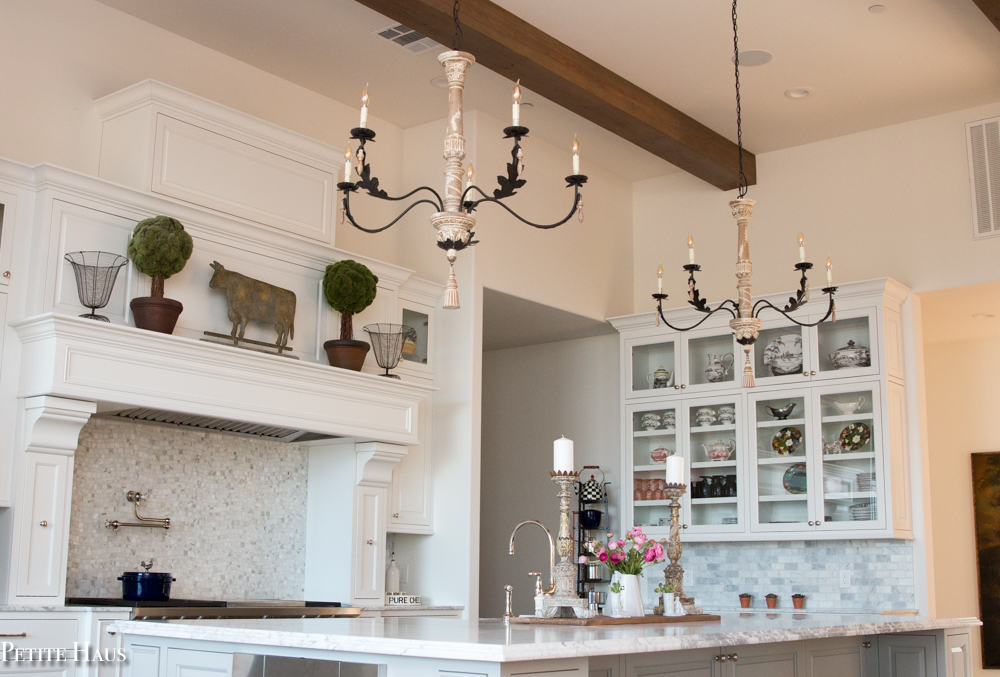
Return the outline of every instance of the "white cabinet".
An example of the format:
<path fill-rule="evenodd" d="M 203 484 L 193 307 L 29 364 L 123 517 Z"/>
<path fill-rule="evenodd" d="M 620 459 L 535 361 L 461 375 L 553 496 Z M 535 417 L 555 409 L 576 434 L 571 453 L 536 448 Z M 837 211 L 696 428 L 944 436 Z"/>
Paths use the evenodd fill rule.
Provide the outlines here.
<path fill-rule="evenodd" d="M 125 665 L 123 670 L 125 677 L 160 677 L 160 647 L 134 644 L 128 644 L 126 649 L 129 660 Z"/>
<path fill-rule="evenodd" d="M 11 268 L 14 227 L 17 208 L 17 197 L 12 193 L 0 190 L 0 289 L 6 288 L 10 284 L 11 276 Z"/>
<path fill-rule="evenodd" d="M 16 595 L 28 597 L 59 597 L 65 574 L 63 565 L 65 541 L 64 535 L 68 533 L 66 501 L 71 463 L 70 456 L 28 452 L 23 455 L 25 464 L 21 518 L 20 539 Z"/>
<path fill-rule="evenodd" d="M 933 635 L 901 635 L 882 635 L 878 637 L 879 663 L 879 677 L 938 677 L 937 647 L 937 637 Z"/>
<path fill-rule="evenodd" d="M 972 677 L 971 638 L 969 632 L 954 633 L 947 631 L 945 637 L 945 651 L 946 677 Z"/>
<path fill-rule="evenodd" d="M 384 588 L 385 536 L 384 518 L 385 512 L 386 488 L 362 486 L 357 489 L 356 508 L 354 530 L 354 574 L 352 578 L 354 582 L 353 599 L 368 602 L 380 602 L 382 595 L 380 591 Z"/>
<path fill-rule="evenodd" d="M 167 652 L 167 677 L 231 677 L 232 673 L 233 655 L 228 653 L 188 650 L 170 648 Z"/>
<path fill-rule="evenodd" d="M 387 532 L 394 533 L 432 534 L 433 462 L 431 432 L 431 397 L 421 401 L 419 415 L 421 444 L 407 446 L 407 453 L 393 470 L 391 483 L 389 487 L 389 513 Z"/>
<path fill-rule="evenodd" d="M 842 285 L 837 298 L 837 319 L 803 328 L 780 316 L 767 316 L 750 358 L 757 387 L 742 388 L 743 354 L 725 320 L 712 318 L 697 330 L 682 333 L 656 324 L 652 313 L 611 319 L 621 336 L 623 522 L 643 526 L 652 537 L 667 535 L 670 512 L 662 496 L 665 455 L 678 454 L 687 460 L 689 491 L 682 499 L 682 524 L 686 541 L 827 539 L 840 538 L 912 538 L 911 459 L 915 451 L 909 436 L 903 343 L 902 303 L 910 292 L 889 279 Z M 664 313 L 678 327 L 694 324 L 689 308 Z M 822 320 L 827 308 L 809 308 L 795 317 L 805 323 Z M 781 307 L 788 295 L 768 298 Z"/>

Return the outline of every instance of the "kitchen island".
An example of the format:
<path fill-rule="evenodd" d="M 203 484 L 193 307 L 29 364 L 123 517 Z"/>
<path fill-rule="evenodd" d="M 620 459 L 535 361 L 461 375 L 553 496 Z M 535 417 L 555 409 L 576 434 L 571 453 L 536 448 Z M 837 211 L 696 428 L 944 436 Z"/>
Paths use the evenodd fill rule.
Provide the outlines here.
<path fill-rule="evenodd" d="M 797 677 L 909 677 L 913 675 L 960 677 L 971 675 L 969 656 L 970 627 L 981 625 L 975 618 L 941 619 L 873 615 L 724 613 L 721 622 L 583 627 L 505 624 L 498 620 L 471 621 L 429 618 L 216 620 L 120 621 L 109 629 L 123 635 L 128 662 L 123 677 L 260 677 L 248 669 L 249 655 L 303 658 L 382 667 L 330 673 L 388 677 L 434 677 L 544 675 L 563 677 L 637 677 L 645 675 L 674 675 L 716 677 Z"/>

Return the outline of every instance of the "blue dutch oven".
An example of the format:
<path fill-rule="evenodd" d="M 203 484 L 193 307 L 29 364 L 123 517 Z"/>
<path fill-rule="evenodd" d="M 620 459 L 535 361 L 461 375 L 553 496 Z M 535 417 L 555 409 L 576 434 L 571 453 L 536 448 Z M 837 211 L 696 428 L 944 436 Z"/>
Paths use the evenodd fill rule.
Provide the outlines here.
<path fill-rule="evenodd" d="M 117 580 L 122 581 L 122 599 L 129 601 L 140 601 L 144 602 L 165 601 L 169 600 L 171 584 L 177 579 L 171 577 L 171 573 L 155 572 L 149 571 L 153 564 L 152 558 L 149 563 L 142 562 L 141 566 L 146 570 L 141 572 L 125 572 Z"/>

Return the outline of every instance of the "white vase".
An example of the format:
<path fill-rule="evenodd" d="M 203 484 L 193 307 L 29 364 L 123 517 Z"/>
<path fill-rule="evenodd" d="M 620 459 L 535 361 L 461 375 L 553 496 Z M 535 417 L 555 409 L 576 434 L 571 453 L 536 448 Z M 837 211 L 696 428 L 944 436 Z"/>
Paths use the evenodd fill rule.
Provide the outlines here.
<path fill-rule="evenodd" d="M 622 575 L 621 579 L 622 591 L 618 597 L 618 608 L 620 617 L 640 617 L 644 616 L 644 611 L 641 592 L 642 581 L 638 575 Z"/>
<path fill-rule="evenodd" d="M 620 617 L 619 612 L 619 600 L 620 594 L 609 591 L 604 608 L 604 614 L 613 617 Z M 611 587 L 613 587 L 615 583 L 621 583 L 621 574 L 613 571 L 611 581 Z"/>

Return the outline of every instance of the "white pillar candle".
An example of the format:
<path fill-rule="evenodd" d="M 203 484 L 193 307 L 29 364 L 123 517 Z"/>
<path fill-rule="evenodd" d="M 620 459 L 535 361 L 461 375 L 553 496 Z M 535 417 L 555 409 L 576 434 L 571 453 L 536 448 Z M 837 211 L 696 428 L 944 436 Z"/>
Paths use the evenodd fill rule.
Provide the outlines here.
<path fill-rule="evenodd" d="M 695 257 L 694 248 L 693 237 L 689 235 L 687 242 L 689 250 L 689 264 L 694 266 L 695 262 Z"/>
<path fill-rule="evenodd" d="M 663 268 L 661 263 L 657 270 L 657 278 L 658 294 L 662 294 L 662 280 Z"/>
<path fill-rule="evenodd" d="M 352 153 L 349 141 L 345 148 L 344 157 L 345 157 L 344 174 L 343 182 L 351 182 L 351 165 Z"/>
<path fill-rule="evenodd" d="M 520 126 L 519 111 L 519 103 L 521 98 L 521 94 L 519 86 L 519 80 L 518 80 L 513 91 L 512 98 L 512 126 Z"/>
<path fill-rule="evenodd" d="M 575 467 L 574 460 L 574 442 L 562 436 L 560 439 L 555 440 L 553 446 L 553 469 L 557 472 L 565 472 L 572 473 Z"/>
<path fill-rule="evenodd" d="M 675 455 L 666 458 L 666 480 L 668 484 L 684 484 L 685 480 L 685 463 L 683 457 Z"/>
<path fill-rule="evenodd" d="M 826 261 L 827 277 L 827 286 L 832 288 L 832 260 L 829 256 Z"/>
<path fill-rule="evenodd" d="M 574 141 L 572 145 L 573 159 L 573 175 L 575 176 L 580 175 L 580 147 L 575 134 Z"/>
<path fill-rule="evenodd" d="M 804 264 L 805 260 L 804 237 L 801 232 L 798 235 L 799 257 L 799 262 Z"/>
<path fill-rule="evenodd" d="M 361 98 L 362 106 L 360 116 L 360 122 L 359 127 L 366 128 L 367 126 L 368 108 L 369 96 L 366 85 Z"/>

